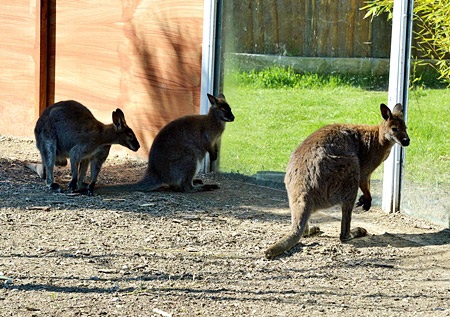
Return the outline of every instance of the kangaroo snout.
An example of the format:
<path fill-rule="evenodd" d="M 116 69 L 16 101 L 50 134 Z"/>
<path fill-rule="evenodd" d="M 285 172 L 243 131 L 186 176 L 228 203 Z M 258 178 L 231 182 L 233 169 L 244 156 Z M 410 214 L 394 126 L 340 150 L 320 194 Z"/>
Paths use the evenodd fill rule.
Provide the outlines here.
<path fill-rule="evenodd" d="M 135 139 L 135 140 L 127 145 L 127 146 L 130 150 L 135 151 L 135 152 L 139 150 L 140 146 L 140 145 L 137 139 Z"/>
<path fill-rule="evenodd" d="M 407 146 L 410 144 L 410 140 L 409 137 L 404 137 L 406 138 L 401 139 L 401 145 L 406 147 Z"/>
<path fill-rule="evenodd" d="M 229 115 L 229 116 L 225 118 L 226 120 L 226 122 L 233 122 L 235 118 L 236 117 L 232 114 Z"/>

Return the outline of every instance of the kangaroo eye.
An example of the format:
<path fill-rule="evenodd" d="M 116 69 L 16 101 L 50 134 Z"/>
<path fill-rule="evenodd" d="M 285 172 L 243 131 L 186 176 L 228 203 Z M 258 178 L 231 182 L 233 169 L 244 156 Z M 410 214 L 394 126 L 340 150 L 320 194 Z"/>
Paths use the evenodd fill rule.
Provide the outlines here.
<path fill-rule="evenodd" d="M 392 128 L 393 133 L 394 132 L 398 132 L 398 128 L 394 128 L 396 127 Z"/>

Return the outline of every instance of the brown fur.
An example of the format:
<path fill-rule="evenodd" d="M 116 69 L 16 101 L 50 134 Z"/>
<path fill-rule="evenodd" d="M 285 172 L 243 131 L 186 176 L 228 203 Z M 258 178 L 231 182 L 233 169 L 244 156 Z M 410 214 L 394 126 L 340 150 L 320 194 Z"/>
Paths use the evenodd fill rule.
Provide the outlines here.
<path fill-rule="evenodd" d="M 70 158 L 72 179 L 68 185 L 68 191 L 87 190 L 88 195 L 93 195 L 94 189 L 99 172 L 109 153 L 112 144 L 119 144 L 135 151 L 139 150 L 140 145 L 133 131 L 126 123 L 123 112 L 119 109 L 112 112 L 113 123 L 106 125 L 98 121 L 86 107 L 80 103 L 72 100 L 59 102 L 47 107 L 37 121 L 35 129 L 36 144 L 41 154 L 42 164 L 26 164 L 27 167 L 35 171 L 41 177 L 46 179 L 47 188 L 61 192 L 60 184 L 54 183 L 53 166 L 67 166 L 67 158 Z M 87 188 L 84 188 L 84 178 L 89 165 L 91 170 L 91 181 Z"/>
<path fill-rule="evenodd" d="M 139 191 L 145 192 L 155 190 L 164 185 L 175 191 L 188 192 L 217 189 L 218 185 L 212 184 L 203 185 L 200 180 L 194 179 L 206 154 L 209 153 L 210 161 L 216 161 L 218 154 L 218 143 L 225 128 L 225 123 L 234 121 L 234 117 L 224 95 L 220 94 L 217 98 L 208 94 L 211 107 L 207 115 L 190 115 L 179 118 L 171 122 L 161 129 L 155 138 L 150 150 L 147 170 L 143 178 L 136 183 L 98 187 L 96 192 L 101 194 L 105 193 Z"/>
<path fill-rule="evenodd" d="M 371 174 L 388 156 L 392 147 L 396 143 L 407 147 L 410 142 L 403 117 L 403 107 L 397 103 L 392 113 L 386 105 L 381 104 L 380 108 L 383 119 L 382 123 L 377 126 L 341 124 L 328 125 L 316 131 L 304 140 L 302 144 L 294 151 L 288 164 L 285 179 L 291 213 L 292 226 L 290 231 L 276 243 L 268 248 L 265 253 L 267 258 L 272 258 L 290 249 L 297 244 L 302 234 L 308 233 L 308 221 L 311 214 L 316 211 L 341 204 L 342 214 L 340 240 L 344 241 L 366 235 L 366 230 L 362 228 L 356 228 L 350 231 L 351 215 L 359 187 L 363 193 L 356 206 L 363 206 L 363 210 L 369 210 L 371 206 L 370 181 Z"/>

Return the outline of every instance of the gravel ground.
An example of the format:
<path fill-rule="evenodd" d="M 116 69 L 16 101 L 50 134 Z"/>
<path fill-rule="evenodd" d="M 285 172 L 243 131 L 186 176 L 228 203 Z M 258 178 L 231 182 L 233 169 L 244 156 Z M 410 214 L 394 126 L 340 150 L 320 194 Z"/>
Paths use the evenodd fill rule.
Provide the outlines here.
<path fill-rule="evenodd" d="M 270 262 L 263 257 L 264 250 L 287 230 L 290 218 L 285 191 L 255 185 L 227 175 L 207 175 L 204 180 L 218 182 L 221 188 L 217 191 L 189 194 L 163 192 L 145 193 L 125 193 L 120 195 L 90 197 L 51 193 L 46 190 L 43 181 L 24 167 L 24 162 L 40 160 L 33 140 L 4 137 L 0 137 L 0 224 L 0 316 L 300 316 L 450 316 L 450 232 L 434 225 L 399 214 L 386 214 L 375 208 L 367 212 L 355 209 L 352 225 L 365 227 L 370 235 L 344 244 L 339 241 L 340 215 L 337 208 L 313 214 L 312 222 L 323 230 L 321 235 L 304 239 L 293 251 Z M 139 179 L 147 163 L 122 155 L 111 155 L 105 164 L 98 183 L 128 182 Z M 59 183 L 68 184 L 69 171 L 68 167 L 57 169 L 56 176 Z"/>

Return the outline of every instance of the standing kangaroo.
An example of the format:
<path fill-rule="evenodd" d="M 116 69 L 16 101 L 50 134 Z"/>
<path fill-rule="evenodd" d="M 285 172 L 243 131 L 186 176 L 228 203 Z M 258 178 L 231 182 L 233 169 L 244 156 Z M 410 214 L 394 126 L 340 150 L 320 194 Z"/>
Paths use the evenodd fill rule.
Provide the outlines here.
<path fill-rule="evenodd" d="M 173 191 L 188 192 L 211 190 L 219 187 L 214 184 L 203 184 L 200 180 L 194 179 L 199 170 L 204 157 L 208 152 L 211 161 L 216 161 L 218 154 L 218 143 L 225 128 L 225 123 L 234 121 L 234 116 L 223 94 L 219 94 L 217 98 L 209 94 L 208 98 L 212 106 L 207 115 L 189 115 L 177 119 L 164 126 L 156 136 L 150 150 L 147 169 L 143 178 L 136 183 L 105 186 L 99 186 L 96 192 L 100 194 L 104 193 L 138 191 L 153 191 L 164 185 L 169 186 Z"/>
<path fill-rule="evenodd" d="M 313 212 L 340 204 L 342 212 L 340 240 L 345 241 L 366 235 L 367 231 L 363 228 L 358 227 L 350 230 L 352 211 L 356 199 L 359 186 L 363 194 L 359 199 L 356 206 L 363 206 L 363 210 L 369 210 L 371 206 L 370 179 L 371 174 L 388 156 L 392 147 L 396 143 L 407 147 L 410 142 L 403 117 L 403 108 L 401 104 L 396 104 L 392 112 L 386 105 L 381 104 L 380 109 L 383 120 L 381 124 L 377 126 L 338 124 L 328 125 L 316 131 L 307 138 L 303 142 L 293 153 L 288 164 L 285 179 L 291 213 L 292 226 L 290 231 L 277 242 L 266 250 L 265 254 L 267 258 L 271 259 L 295 246 L 304 233 L 309 234 L 308 219 Z"/>
<path fill-rule="evenodd" d="M 55 191 L 61 192 L 60 185 L 54 182 L 54 176 L 53 171 L 54 165 L 63 166 L 67 164 L 67 158 L 70 157 L 72 178 L 68 186 L 69 191 L 82 190 L 84 178 L 89 164 L 91 171 L 91 182 L 87 188 L 88 195 L 93 195 L 95 184 L 102 165 L 107 157 L 112 144 L 120 144 L 134 151 L 138 150 L 140 145 L 132 129 L 127 126 L 123 112 L 119 108 L 112 113 L 113 124 L 106 125 L 98 121 L 86 107 L 75 101 L 71 100 L 56 103 L 45 109 L 38 120 L 34 131 L 37 145 L 42 159 L 42 168 L 37 167 L 36 172 L 46 179 L 47 187 Z"/>

